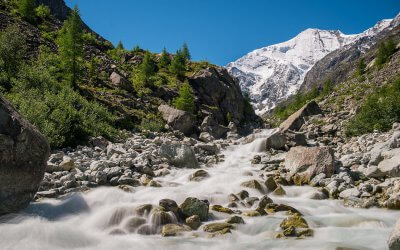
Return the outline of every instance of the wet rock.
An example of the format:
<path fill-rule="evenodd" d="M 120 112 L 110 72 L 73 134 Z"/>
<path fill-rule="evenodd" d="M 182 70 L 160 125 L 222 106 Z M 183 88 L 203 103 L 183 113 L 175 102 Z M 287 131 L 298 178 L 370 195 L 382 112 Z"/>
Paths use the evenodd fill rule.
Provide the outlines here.
<path fill-rule="evenodd" d="M 269 212 L 284 212 L 282 211 L 290 212 L 290 213 L 302 215 L 298 210 L 293 207 L 289 206 L 290 205 L 281 204 L 269 203 L 271 204 L 267 204 L 266 209 Z"/>
<path fill-rule="evenodd" d="M 185 218 L 189 217 L 193 215 L 197 215 L 200 217 L 201 221 L 207 220 L 208 216 L 209 205 L 205 202 L 193 197 L 189 197 L 185 199 L 185 200 L 180 206 L 181 213 L 183 214 Z"/>
<path fill-rule="evenodd" d="M 174 214 L 171 212 L 166 212 L 160 209 L 153 209 L 150 215 L 150 220 L 152 224 L 153 225 L 158 227 L 159 226 L 165 225 L 167 224 L 176 222 L 176 218 Z"/>
<path fill-rule="evenodd" d="M 257 217 L 262 215 L 261 213 L 255 210 L 248 210 L 250 211 L 245 211 L 241 214 L 248 217 Z"/>
<path fill-rule="evenodd" d="M 113 211 L 113 212 L 108 222 L 108 226 L 114 226 L 119 225 L 124 218 L 128 215 L 129 215 L 129 209 L 124 207 L 120 207 Z"/>
<path fill-rule="evenodd" d="M 293 179 L 294 183 L 298 185 L 305 184 L 309 183 L 317 174 L 324 173 L 328 178 L 334 173 L 335 169 L 333 152 L 330 148 L 326 147 L 306 147 L 301 146 L 297 147 L 292 147 L 286 156 L 285 163 L 285 167 L 289 172 L 289 176 Z"/>
<path fill-rule="evenodd" d="M 194 173 L 190 175 L 189 179 L 191 180 L 189 181 L 196 181 L 198 182 L 210 176 L 208 172 L 204 170 L 201 169 L 194 172 Z"/>
<path fill-rule="evenodd" d="M 244 190 L 240 191 L 240 192 L 236 194 L 236 196 L 243 200 L 244 200 L 244 199 L 249 197 L 249 193 L 245 190 Z"/>
<path fill-rule="evenodd" d="M 172 164 L 176 167 L 181 168 L 198 168 L 199 164 L 197 160 L 194 152 L 192 148 L 189 146 L 182 144 L 177 143 L 175 144 L 162 144 L 159 149 L 159 154 L 163 157 L 167 158 L 170 164 Z"/>
<path fill-rule="evenodd" d="M 400 249 L 400 220 L 398 220 L 393 230 L 390 235 L 390 236 L 388 240 L 388 244 L 389 250 L 396 250 Z"/>
<path fill-rule="evenodd" d="M 143 235 L 151 235 L 156 233 L 156 232 L 155 228 L 151 225 L 147 224 L 143 224 L 145 225 L 140 226 L 137 231 L 138 234 Z"/>
<path fill-rule="evenodd" d="M 153 205 L 149 204 L 145 204 L 140 206 L 139 206 L 135 208 L 136 214 L 138 214 L 140 216 L 148 215 L 151 211 L 153 209 Z"/>
<path fill-rule="evenodd" d="M 210 208 L 211 210 L 223 213 L 231 214 L 234 213 L 233 210 L 232 210 L 228 208 L 226 208 L 220 205 L 212 205 Z"/>
<path fill-rule="evenodd" d="M 44 176 L 50 149 L 46 138 L 27 121 L 0 95 L 0 215 L 10 213 L 16 212 L 27 206 L 34 197 Z"/>
<path fill-rule="evenodd" d="M 215 222 L 217 223 L 212 223 L 206 224 L 203 228 L 204 231 L 207 232 L 212 232 L 210 233 L 221 231 L 227 229 L 232 229 L 233 227 L 233 225 L 225 222 Z"/>
<path fill-rule="evenodd" d="M 191 230 L 191 228 L 187 226 L 183 225 L 173 224 L 167 224 L 162 227 L 161 234 L 163 237 L 176 236 L 180 235 Z"/>
<path fill-rule="evenodd" d="M 278 187 L 273 177 L 274 176 L 269 176 L 264 183 L 267 188 L 269 191 L 273 191 Z"/>
<path fill-rule="evenodd" d="M 286 195 L 286 191 L 282 188 L 283 187 L 279 185 L 272 193 L 272 195 L 278 196 L 282 196 Z"/>
<path fill-rule="evenodd" d="M 133 233 L 141 226 L 145 224 L 146 224 L 146 219 L 145 219 L 141 217 L 132 217 L 127 220 L 124 226 L 124 227 L 128 232 Z"/>
<path fill-rule="evenodd" d="M 259 192 L 264 193 L 264 190 L 260 183 L 256 180 L 248 180 L 250 181 L 246 181 L 242 183 L 241 182 L 241 186 L 249 188 L 258 190 Z"/>
<path fill-rule="evenodd" d="M 231 224 L 245 224 L 245 223 L 242 217 L 238 216 L 234 215 L 236 216 L 233 216 L 226 220 L 225 222 Z"/>
<path fill-rule="evenodd" d="M 285 146 L 287 141 L 285 136 L 279 132 L 276 132 L 266 138 L 265 145 L 265 150 L 273 149 L 280 150 L 278 149 L 283 149 Z"/>
<path fill-rule="evenodd" d="M 196 230 L 200 227 L 201 223 L 200 217 L 197 215 L 193 215 L 185 219 L 186 224 L 191 228 L 191 229 Z"/>
<path fill-rule="evenodd" d="M 286 229 L 290 227 L 299 228 L 309 228 L 308 224 L 305 219 L 298 214 L 295 214 L 286 218 L 281 222 L 280 227 L 285 230 Z"/>
<path fill-rule="evenodd" d="M 108 233 L 111 235 L 122 235 L 126 234 L 126 232 L 120 229 L 117 228 L 112 230 Z"/>
<path fill-rule="evenodd" d="M 326 174 L 325 173 L 321 173 L 317 175 L 313 178 L 312 179 L 309 184 L 309 185 L 314 187 L 320 185 L 320 183 L 319 185 L 320 181 L 326 178 Z"/>
<path fill-rule="evenodd" d="M 156 181 L 154 180 L 150 180 L 150 183 L 149 181 L 148 186 L 153 187 L 162 187 L 162 185 Z"/>
<path fill-rule="evenodd" d="M 170 212 L 168 211 L 175 213 L 173 214 L 178 214 L 179 208 L 177 204 L 174 200 L 168 199 L 163 199 L 159 201 L 159 206 L 163 208 L 164 208 L 165 211 Z"/>
<path fill-rule="evenodd" d="M 172 129 L 177 130 L 188 136 L 192 134 L 194 131 L 193 124 L 195 124 L 195 117 L 189 113 L 185 111 L 179 110 L 171 107 L 167 105 L 161 105 L 157 108 L 162 114 L 164 121 L 166 121 L 167 125 L 172 128 Z"/>
<path fill-rule="evenodd" d="M 339 197 L 343 199 L 346 199 L 352 197 L 360 197 L 361 193 L 358 189 L 359 188 L 354 187 L 354 188 L 347 189 L 341 192 L 340 191 Z"/>
<path fill-rule="evenodd" d="M 314 191 L 308 195 L 309 200 L 310 199 L 319 200 L 327 199 L 328 197 L 324 192 L 317 190 Z"/>

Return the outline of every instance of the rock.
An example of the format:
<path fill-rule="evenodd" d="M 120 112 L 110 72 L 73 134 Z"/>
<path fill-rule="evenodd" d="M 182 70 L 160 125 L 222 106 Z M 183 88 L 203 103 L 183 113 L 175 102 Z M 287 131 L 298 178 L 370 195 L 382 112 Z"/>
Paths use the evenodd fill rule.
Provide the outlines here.
<path fill-rule="evenodd" d="M 248 217 L 257 217 L 262 215 L 261 213 L 255 210 L 248 210 L 250 211 L 245 211 L 241 214 Z"/>
<path fill-rule="evenodd" d="M 325 173 L 321 173 L 317 175 L 313 178 L 312 179 L 309 184 L 310 186 L 314 187 L 319 185 L 320 181 L 326 178 L 326 174 Z"/>
<path fill-rule="evenodd" d="M 272 195 L 278 196 L 282 196 L 286 195 L 286 191 L 282 188 L 283 187 L 279 185 L 272 193 Z"/>
<path fill-rule="evenodd" d="M 118 184 L 121 185 L 127 185 L 135 187 L 140 186 L 140 181 L 127 176 L 121 176 L 118 180 Z"/>
<path fill-rule="evenodd" d="M 317 190 L 314 191 L 308 195 L 308 198 L 311 199 L 316 200 L 320 200 L 327 199 L 328 197 L 324 192 Z"/>
<path fill-rule="evenodd" d="M 269 191 L 274 191 L 278 186 L 275 181 L 273 177 L 274 176 L 269 176 L 264 183 L 265 185 Z"/>
<path fill-rule="evenodd" d="M 228 208 L 226 208 L 220 205 L 212 205 L 210 208 L 210 209 L 218 212 L 230 214 L 234 213 L 233 210 L 232 210 Z"/>
<path fill-rule="evenodd" d="M 234 196 L 238 197 L 243 200 L 249 197 L 249 193 L 245 190 L 243 190 L 241 191 Z"/>
<path fill-rule="evenodd" d="M 389 239 L 388 240 L 388 244 L 389 250 L 399 250 L 400 248 L 400 219 L 399 219 L 396 224 L 393 230 L 390 235 Z"/>
<path fill-rule="evenodd" d="M 199 136 L 199 140 L 203 142 L 207 143 L 211 142 L 215 140 L 216 139 L 209 134 L 211 133 L 205 132 L 201 132 Z"/>
<path fill-rule="evenodd" d="M 187 112 L 173 108 L 167 105 L 159 105 L 158 110 L 162 113 L 163 119 L 167 122 L 168 126 L 175 130 L 177 130 L 183 133 L 188 136 L 190 136 L 194 131 L 193 125 L 196 121 L 194 116 Z"/>
<path fill-rule="evenodd" d="M 343 199 L 347 199 L 351 197 L 358 197 L 356 198 L 360 197 L 361 193 L 358 189 L 359 188 L 354 187 L 354 188 L 347 189 L 341 192 L 340 191 L 339 197 Z"/>
<path fill-rule="evenodd" d="M 305 105 L 299 110 L 293 114 L 279 126 L 280 130 L 280 131 L 284 132 L 288 130 L 298 131 L 305 122 L 304 118 L 308 116 L 322 114 L 322 111 L 318 105 L 315 101 L 311 101 Z"/>
<path fill-rule="evenodd" d="M 238 216 L 233 216 L 231 217 L 225 221 L 226 223 L 233 224 L 245 224 L 245 223 L 242 217 Z"/>
<path fill-rule="evenodd" d="M 141 217 L 132 217 L 127 220 L 124 226 L 124 227 L 128 232 L 133 233 L 141 226 L 145 224 L 146 224 L 146 219 L 145 219 Z"/>
<path fill-rule="evenodd" d="M 332 176 L 335 171 L 333 151 L 327 147 L 307 147 L 299 146 L 297 147 L 292 147 L 286 156 L 285 161 L 285 167 L 289 172 L 289 176 L 297 185 L 306 184 L 310 182 L 312 178 L 321 173 L 323 173 L 328 177 Z"/>
<path fill-rule="evenodd" d="M 278 149 L 283 149 L 285 146 L 287 141 L 285 136 L 279 132 L 276 132 L 266 138 L 265 144 L 266 150 L 273 149 L 280 150 Z"/>
<path fill-rule="evenodd" d="M 153 226 L 157 227 L 168 224 L 176 222 L 176 217 L 170 212 L 166 212 L 159 208 L 156 208 L 152 210 L 150 216 L 150 220 Z"/>
<path fill-rule="evenodd" d="M 201 221 L 207 220 L 208 216 L 209 205 L 205 202 L 193 197 L 189 197 L 185 199 L 185 200 L 180 206 L 181 213 L 183 214 L 185 218 L 189 217 L 193 215 L 197 215 L 199 216 Z"/>
<path fill-rule="evenodd" d="M 63 171 L 69 171 L 75 168 L 75 163 L 73 159 L 69 157 L 65 156 L 64 155 L 63 160 L 59 165 L 60 170 Z"/>
<path fill-rule="evenodd" d="M 176 167 L 181 168 L 198 168 L 199 164 L 197 160 L 194 152 L 192 148 L 189 146 L 182 144 L 176 143 L 178 144 L 162 144 L 159 149 L 158 153 L 163 157 L 167 158 L 170 164 L 172 164 Z"/>
<path fill-rule="evenodd" d="M 269 203 L 268 205 L 267 203 L 266 210 L 269 212 L 279 212 L 286 211 L 290 212 L 294 214 L 297 213 L 295 214 L 303 215 L 298 210 L 288 205 L 282 204 Z"/>
<path fill-rule="evenodd" d="M 219 124 L 218 123 L 215 119 L 214 116 L 210 116 L 210 115 L 205 117 L 200 127 L 200 130 L 203 132 L 208 132 L 212 137 L 216 139 L 225 138 L 229 129 L 226 127 Z"/>
<path fill-rule="evenodd" d="M 110 143 L 107 147 L 107 156 L 111 156 L 115 154 L 119 154 L 118 155 L 127 153 L 125 149 L 124 149 L 122 145 L 118 144 L 114 144 Z"/>
<path fill-rule="evenodd" d="M 246 181 L 242 183 L 241 182 L 241 186 L 249 188 L 258 190 L 259 192 L 264 193 L 264 190 L 260 183 L 256 180 L 248 180 L 250 181 Z"/>
<path fill-rule="evenodd" d="M 138 214 L 140 216 L 148 215 L 151 211 L 153 209 L 153 205 L 149 204 L 145 204 L 140 206 L 139 206 L 135 208 L 136 214 Z"/>
<path fill-rule="evenodd" d="M 392 158 L 381 161 L 378 166 L 378 170 L 379 170 L 382 176 L 380 177 L 400 177 L 400 155 L 397 155 Z"/>
<path fill-rule="evenodd" d="M 149 181 L 148 186 L 153 187 L 162 187 L 161 184 L 154 180 L 150 180 L 150 183 Z"/>
<path fill-rule="evenodd" d="M 201 223 L 200 217 L 197 215 L 193 215 L 185 219 L 186 224 L 191 228 L 191 229 L 196 230 L 200 227 Z"/>
<path fill-rule="evenodd" d="M 389 198 L 385 203 L 386 207 L 390 209 L 400 209 L 400 192 L 393 194 L 389 197 Z"/>
<path fill-rule="evenodd" d="M 27 206 L 34 197 L 44 176 L 50 151 L 49 145 L 45 137 L 28 122 L 0 95 L 0 215 L 15 212 Z"/>
<path fill-rule="evenodd" d="M 209 177 L 209 175 L 207 171 L 201 169 L 199 170 L 198 170 L 192 174 L 191 174 L 189 179 L 191 180 L 189 181 L 194 181 L 198 182 L 208 177 Z"/>
<path fill-rule="evenodd" d="M 285 230 L 286 229 L 290 227 L 299 228 L 309 228 L 308 224 L 304 218 L 297 214 L 295 214 L 291 216 L 286 218 L 281 222 L 280 227 Z"/>
<path fill-rule="evenodd" d="M 233 225 L 229 223 L 223 222 L 214 222 L 216 223 L 212 223 L 206 224 L 203 228 L 203 230 L 206 232 L 211 232 L 211 233 L 224 230 L 225 229 L 232 229 L 233 227 Z"/>
<path fill-rule="evenodd" d="M 119 87 L 131 92 L 132 91 L 134 90 L 132 85 L 131 82 L 126 79 L 122 76 L 116 72 L 114 72 L 110 75 L 109 79 L 111 80 L 112 84 Z"/>
<path fill-rule="evenodd" d="M 173 214 L 178 214 L 179 208 L 177 204 L 174 200 L 168 199 L 163 199 L 159 201 L 159 206 L 165 209 L 165 211 L 170 212 L 168 211 L 175 213 Z"/>
<path fill-rule="evenodd" d="M 161 234 L 163 237 L 176 236 L 180 235 L 191 230 L 190 227 L 184 225 L 172 224 L 167 224 L 162 227 Z"/>
<path fill-rule="evenodd" d="M 212 143 L 197 143 L 195 147 L 196 148 L 201 149 L 209 153 L 209 154 L 214 155 L 218 154 L 220 151 L 220 149 L 216 144 Z"/>
<path fill-rule="evenodd" d="M 296 132 L 289 132 L 289 130 L 285 132 L 286 140 L 287 138 L 287 143 L 290 147 L 299 146 L 307 146 L 306 136 L 302 133 Z"/>

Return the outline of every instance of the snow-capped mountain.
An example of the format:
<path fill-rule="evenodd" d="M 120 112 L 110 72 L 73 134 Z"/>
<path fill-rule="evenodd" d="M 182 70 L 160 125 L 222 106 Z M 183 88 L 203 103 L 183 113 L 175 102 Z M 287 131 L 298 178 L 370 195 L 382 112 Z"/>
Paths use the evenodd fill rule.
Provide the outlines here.
<path fill-rule="evenodd" d="M 270 109 L 274 108 L 277 103 L 286 99 L 297 92 L 303 81 L 306 74 L 313 66 L 318 61 L 331 52 L 350 44 L 364 37 L 374 36 L 390 25 L 392 19 L 386 19 L 379 22 L 373 27 L 359 34 L 347 35 L 339 31 L 332 31 L 316 29 L 307 29 L 288 41 L 255 50 L 251 52 L 234 62 L 229 63 L 226 67 L 230 74 L 238 78 L 242 91 L 248 93 L 252 103 L 257 113 L 261 114 Z"/>

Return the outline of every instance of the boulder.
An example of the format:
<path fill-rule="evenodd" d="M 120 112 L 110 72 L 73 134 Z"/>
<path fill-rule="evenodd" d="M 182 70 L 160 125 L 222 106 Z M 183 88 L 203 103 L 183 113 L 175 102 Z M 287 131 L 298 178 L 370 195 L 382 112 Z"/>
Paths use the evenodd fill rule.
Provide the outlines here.
<path fill-rule="evenodd" d="M 197 215 L 193 215 L 185 219 L 186 224 L 191 228 L 191 229 L 196 230 L 200 227 L 201 223 L 200 217 Z"/>
<path fill-rule="evenodd" d="M 225 138 L 229 129 L 226 127 L 219 124 L 218 123 L 213 116 L 206 116 L 203 121 L 200 127 L 200 130 L 203 132 L 208 132 L 212 137 L 216 139 Z"/>
<path fill-rule="evenodd" d="M 293 114 L 279 126 L 280 130 L 280 131 L 284 132 L 288 130 L 299 131 L 302 126 L 305 122 L 305 117 L 309 116 L 314 115 L 322 114 L 322 111 L 319 106 L 315 101 L 311 101 L 305 105 L 299 110 Z"/>
<path fill-rule="evenodd" d="M 190 175 L 189 180 L 192 181 L 196 181 L 198 182 L 204 179 L 209 177 L 210 176 L 208 172 L 204 170 L 200 169 L 201 170 L 198 170 L 192 174 Z"/>
<path fill-rule="evenodd" d="M 277 132 L 267 137 L 265 142 L 266 150 L 273 149 L 279 150 L 284 148 L 287 141 L 285 136 L 279 132 Z"/>
<path fill-rule="evenodd" d="M 225 229 L 232 229 L 233 227 L 233 225 L 229 223 L 223 222 L 216 222 L 214 223 L 210 223 L 204 226 L 203 229 L 206 232 L 214 232 L 221 231 Z"/>
<path fill-rule="evenodd" d="M 396 224 L 393 230 L 390 235 L 389 239 L 388 240 L 388 244 L 389 250 L 396 250 L 400 249 L 400 219 L 399 219 Z"/>
<path fill-rule="evenodd" d="M 49 155 L 50 149 L 47 139 L 35 128 L 27 121 L 0 95 L 0 214 L 16 212 L 28 205 L 33 198 L 39 187 L 45 172 Z"/>
<path fill-rule="evenodd" d="M 324 173 L 328 177 L 335 173 L 334 158 L 333 151 L 327 147 L 307 147 L 299 146 L 297 147 L 292 147 L 286 156 L 285 161 L 285 167 L 289 172 L 289 176 L 297 185 L 306 184 L 310 182 L 317 174 Z"/>
<path fill-rule="evenodd" d="M 161 145 L 158 152 L 160 156 L 167 158 L 170 164 L 174 165 L 175 167 L 182 168 L 198 168 L 199 164 L 197 160 L 194 152 L 192 148 L 191 147 L 184 144 L 177 143 L 173 144 L 169 143 L 166 143 Z"/>
<path fill-rule="evenodd" d="M 167 105 L 161 105 L 157 108 L 161 113 L 164 119 L 168 126 L 174 130 L 177 130 L 183 133 L 188 136 L 190 136 L 194 131 L 193 123 L 194 125 L 195 123 L 195 117 L 189 113 L 185 111 L 179 110 L 171 107 Z"/>
<path fill-rule="evenodd" d="M 382 161 L 378 164 L 378 169 L 382 175 L 382 177 L 400 177 L 400 155 L 397 155 L 389 159 L 386 159 Z"/>
<path fill-rule="evenodd" d="M 161 234 L 163 237 L 176 236 L 180 235 L 191 230 L 191 228 L 185 225 L 173 224 L 167 224 L 162 227 Z"/>
<path fill-rule="evenodd" d="M 185 200 L 180 206 L 181 213 L 182 213 L 185 218 L 195 215 L 199 216 L 201 221 L 207 220 L 208 216 L 209 205 L 208 202 L 203 201 L 193 197 L 189 197 L 185 199 Z"/>
<path fill-rule="evenodd" d="M 122 76 L 118 73 L 117 72 L 114 72 L 110 75 L 109 79 L 111 80 L 112 84 L 119 87 L 124 89 L 128 91 L 133 91 L 134 89 L 132 84 L 126 78 Z"/>

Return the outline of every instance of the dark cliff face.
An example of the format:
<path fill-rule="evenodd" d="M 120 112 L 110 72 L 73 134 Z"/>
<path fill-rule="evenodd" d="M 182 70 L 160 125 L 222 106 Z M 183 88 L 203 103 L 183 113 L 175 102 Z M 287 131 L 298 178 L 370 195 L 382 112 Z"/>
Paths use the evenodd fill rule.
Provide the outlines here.
<path fill-rule="evenodd" d="M 48 5 L 53 15 L 58 19 L 62 21 L 66 20 L 71 10 L 70 9 L 65 3 L 64 0 L 38 0 L 36 1 L 38 5 L 43 4 Z"/>
<path fill-rule="evenodd" d="M 196 102 L 202 115 L 205 116 L 212 114 L 218 123 L 227 126 L 230 120 L 238 124 L 242 124 L 248 121 L 259 122 L 259 117 L 255 115 L 254 111 L 242 95 L 238 82 L 232 78 L 224 68 L 216 67 L 210 67 L 199 72 L 188 80 L 193 89 L 197 98 Z"/>
<path fill-rule="evenodd" d="M 332 52 L 316 63 L 311 70 L 307 73 L 299 91 L 303 93 L 308 91 L 315 87 L 320 88 L 324 82 L 329 79 L 331 80 L 333 84 L 337 84 L 346 80 L 353 72 L 361 56 L 365 58 L 367 63 L 373 60 L 375 52 L 380 41 L 383 41 L 390 37 L 398 37 L 400 33 L 400 26 L 398 26 L 398 17 L 392 21 L 392 23 L 388 28 L 379 33 L 374 37 L 366 37 L 361 39 L 354 44 L 345 47 Z"/>

